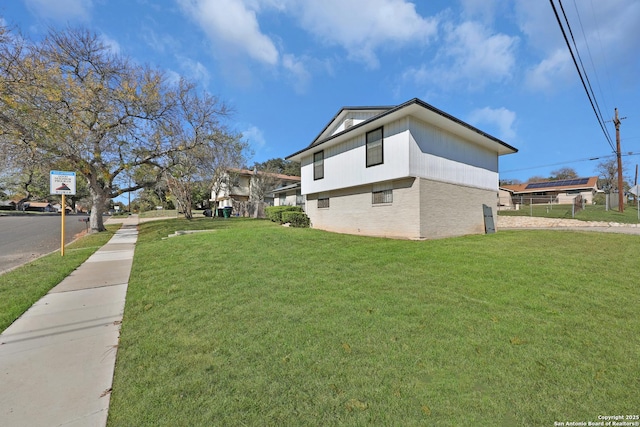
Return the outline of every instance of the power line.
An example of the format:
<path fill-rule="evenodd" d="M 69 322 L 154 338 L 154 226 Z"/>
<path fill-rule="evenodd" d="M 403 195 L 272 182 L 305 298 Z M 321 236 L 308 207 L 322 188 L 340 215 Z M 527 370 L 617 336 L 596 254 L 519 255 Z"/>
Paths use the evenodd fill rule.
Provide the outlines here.
<path fill-rule="evenodd" d="M 618 155 L 614 154 L 607 154 L 586 158 L 563 161 L 555 163 L 548 164 L 508 170 L 500 171 L 501 174 L 506 173 L 516 172 L 528 170 L 538 169 L 555 166 L 563 166 L 568 164 L 584 162 L 589 161 L 601 160 L 610 158 L 614 158 Z M 629 152 L 621 154 L 622 157 L 635 156 L 639 156 L 640 152 Z"/>
<path fill-rule="evenodd" d="M 604 101 L 604 105 L 606 110 L 606 99 L 604 96 L 597 71 L 586 35 L 576 0 L 573 0 L 574 6 L 586 48 L 588 55 L 593 71 L 595 75 L 595 80 L 597 84 L 599 91 L 600 95 Z M 599 38 L 599 33 L 596 25 L 596 30 Z M 598 109 L 602 118 L 601 110 L 598 107 Z M 582 67 L 584 70 L 584 65 L 581 60 Z M 593 9 L 593 2 L 591 5 Z M 575 46 L 575 40 L 574 43 Z M 592 91 L 593 94 L 593 88 Z"/>
<path fill-rule="evenodd" d="M 603 133 L 613 152 L 617 151 L 616 150 L 610 136 L 606 130 L 604 125 L 604 121 L 599 113 L 599 107 L 596 108 L 594 97 L 592 96 L 593 90 L 590 91 L 585 81 L 586 73 L 583 66 L 582 72 L 581 70 L 566 33 L 563 24 L 553 0 L 550 0 L 551 5 L 571 56 L 586 94 Z M 564 11 L 561 0 L 558 0 L 566 23 L 566 25 L 570 32 L 575 46 L 575 40 L 573 36 L 569 22 Z M 576 52 L 578 52 L 577 45 L 576 46 Z M 582 63 L 581 58 L 580 61 Z"/>

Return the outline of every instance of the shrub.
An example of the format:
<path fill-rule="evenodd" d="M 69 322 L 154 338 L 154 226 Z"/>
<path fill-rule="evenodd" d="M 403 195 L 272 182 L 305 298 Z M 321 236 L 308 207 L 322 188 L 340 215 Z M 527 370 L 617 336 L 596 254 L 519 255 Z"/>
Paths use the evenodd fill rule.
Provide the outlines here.
<path fill-rule="evenodd" d="M 303 212 L 302 208 L 298 206 L 270 206 L 265 208 L 265 214 L 267 218 L 274 222 L 283 223 L 282 216 L 283 212 Z"/>
<path fill-rule="evenodd" d="M 289 223 L 293 227 L 306 228 L 310 227 L 310 220 L 307 215 L 303 212 L 293 211 L 286 211 L 281 213 L 282 223 Z"/>

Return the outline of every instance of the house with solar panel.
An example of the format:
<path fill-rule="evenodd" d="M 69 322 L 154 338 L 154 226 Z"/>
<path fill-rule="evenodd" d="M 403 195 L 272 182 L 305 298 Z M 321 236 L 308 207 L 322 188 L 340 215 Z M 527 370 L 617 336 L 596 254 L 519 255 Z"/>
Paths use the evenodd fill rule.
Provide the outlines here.
<path fill-rule="evenodd" d="M 598 176 L 589 177 L 539 182 L 535 182 L 520 184 L 506 185 L 500 186 L 500 207 L 508 209 L 513 209 L 523 205 L 536 204 L 573 204 L 577 196 L 581 197 L 585 204 L 592 204 L 595 196 L 600 191 L 597 186 Z"/>
<path fill-rule="evenodd" d="M 486 209 L 495 211 L 498 203 L 498 156 L 517 152 L 516 148 L 414 97 L 401 105 L 381 106 L 344 107 L 333 117 L 310 144 L 286 159 L 301 162 L 301 194 L 306 200 L 305 209 L 313 228 L 349 234 L 416 239 L 426 239 L 486 233 Z"/>

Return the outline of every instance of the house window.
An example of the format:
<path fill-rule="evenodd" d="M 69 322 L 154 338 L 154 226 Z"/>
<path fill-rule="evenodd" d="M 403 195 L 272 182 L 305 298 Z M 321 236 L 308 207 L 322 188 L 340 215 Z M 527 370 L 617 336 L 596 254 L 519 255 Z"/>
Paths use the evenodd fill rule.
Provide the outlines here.
<path fill-rule="evenodd" d="M 286 202 L 286 194 L 284 193 L 280 193 L 279 198 L 279 204 L 280 206 L 284 206 Z"/>
<path fill-rule="evenodd" d="M 377 191 L 372 192 L 372 204 L 389 204 L 393 202 L 393 193 L 391 189 L 387 189 L 389 190 Z"/>
<path fill-rule="evenodd" d="M 383 163 L 383 128 L 381 127 L 366 134 L 366 166 L 368 167 L 378 165 Z"/>
<path fill-rule="evenodd" d="M 314 153 L 314 180 L 318 180 L 324 178 L 324 153 L 325 152 L 322 151 Z"/>
<path fill-rule="evenodd" d="M 317 201 L 317 207 L 320 208 L 329 208 L 330 206 L 329 202 L 329 198 L 319 198 Z"/>

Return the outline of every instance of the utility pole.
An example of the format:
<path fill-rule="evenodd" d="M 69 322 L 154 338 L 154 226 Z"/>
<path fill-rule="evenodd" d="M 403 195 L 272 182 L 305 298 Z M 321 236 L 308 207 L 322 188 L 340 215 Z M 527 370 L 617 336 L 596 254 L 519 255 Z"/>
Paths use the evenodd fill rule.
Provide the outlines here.
<path fill-rule="evenodd" d="M 618 196 L 619 212 L 624 212 L 624 193 L 623 182 L 622 161 L 621 156 L 620 133 L 620 128 L 621 120 L 618 116 L 618 110 L 619 109 L 615 108 L 615 117 L 613 121 L 616 131 L 616 152 L 617 156 L 618 178 Z"/>

